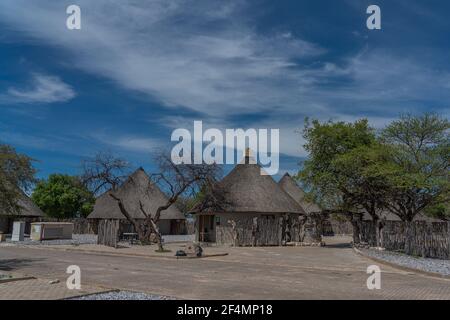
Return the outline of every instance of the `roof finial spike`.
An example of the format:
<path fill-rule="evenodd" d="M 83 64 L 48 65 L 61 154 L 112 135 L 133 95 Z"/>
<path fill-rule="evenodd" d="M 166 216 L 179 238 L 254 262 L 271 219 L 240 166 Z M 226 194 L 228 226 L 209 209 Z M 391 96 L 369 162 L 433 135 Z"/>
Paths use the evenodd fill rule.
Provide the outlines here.
<path fill-rule="evenodd" d="M 256 164 L 256 160 L 253 155 L 253 152 L 251 148 L 246 148 L 244 151 L 244 156 L 243 163 L 246 164 Z"/>

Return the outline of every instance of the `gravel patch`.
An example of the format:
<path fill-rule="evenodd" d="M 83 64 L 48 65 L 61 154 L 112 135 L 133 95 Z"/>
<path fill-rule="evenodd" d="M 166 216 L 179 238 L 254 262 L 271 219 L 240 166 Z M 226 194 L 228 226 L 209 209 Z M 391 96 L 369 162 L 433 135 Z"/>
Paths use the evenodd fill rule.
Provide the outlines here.
<path fill-rule="evenodd" d="M 70 299 L 71 300 L 175 300 L 174 298 L 165 296 L 155 295 L 142 293 L 138 292 L 124 291 L 115 291 L 111 292 L 103 293 L 89 295 Z"/>
<path fill-rule="evenodd" d="M 450 260 L 444 260 L 427 258 L 415 257 L 400 253 L 388 251 L 381 251 L 374 249 L 358 249 L 363 253 L 368 256 L 382 260 L 401 266 L 424 271 L 429 272 L 436 273 L 447 276 L 450 276 Z"/>
<path fill-rule="evenodd" d="M 9 244 L 24 245 L 70 245 L 93 244 L 97 244 L 97 235 L 87 234 L 73 234 L 72 239 L 60 240 L 52 240 L 34 241 L 29 238 L 25 238 L 25 240 L 20 242 L 13 242 L 9 239 L 5 242 Z"/>
<path fill-rule="evenodd" d="M 3 274 L 0 273 L 0 280 L 11 279 L 12 277 L 11 275 Z"/>

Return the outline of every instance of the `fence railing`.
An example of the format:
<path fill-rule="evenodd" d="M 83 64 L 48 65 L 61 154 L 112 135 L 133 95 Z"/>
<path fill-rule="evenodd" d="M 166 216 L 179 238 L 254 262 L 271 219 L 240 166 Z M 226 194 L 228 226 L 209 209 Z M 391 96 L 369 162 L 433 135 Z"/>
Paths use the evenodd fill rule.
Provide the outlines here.
<path fill-rule="evenodd" d="M 384 226 L 379 232 L 379 239 L 381 246 L 387 250 L 405 252 L 417 256 L 445 259 L 450 259 L 450 222 L 433 222 L 417 221 L 407 224 L 401 221 L 386 221 Z M 361 241 L 369 243 L 373 243 L 373 239 L 376 239 L 376 228 L 373 227 L 373 221 L 363 221 L 361 228 Z"/>
<path fill-rule="evenodd" d="M 120 221 L 118 220 L 108 220 L 104 219 L 106 220 L 100 220 L 98 224 L 98 244 L 112 247 L 117 248 L 117 246 L 119 239 L 119 235 Z"/>

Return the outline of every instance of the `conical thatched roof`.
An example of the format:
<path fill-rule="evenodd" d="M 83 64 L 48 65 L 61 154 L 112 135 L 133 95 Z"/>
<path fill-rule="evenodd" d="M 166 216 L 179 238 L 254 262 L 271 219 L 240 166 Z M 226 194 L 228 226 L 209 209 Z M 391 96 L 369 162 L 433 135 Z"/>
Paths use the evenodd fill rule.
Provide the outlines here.
<path fill-rule="evenodd" d="M 281 189 L 271 176 L 261 174 L 261 167 L 247 156 L 246 160 L 237 165 L 223 180 L 218 183 L 218 188 L 223 191 L 224 203 L 223 207 L 225 212 L 236 213 L 294 213 L 305 214 L 300 206 Z"/>
<path fill-rule="evenodd" d="M 292 177 L 287 173 L 286 173 L 278 183 L 280 187 L 296 201 L 303 209 L 307 214 L 312 213 L 316 213 L 321 212 L 320 207 L 316 204 L 305 200 L 305 193 L 298 185 Z"/>
<path fill-rule="evenodd" d="M 18 213 L 10 213 L 4 212 L 0 207 L 0 215 L 11 215 L 23 217 L 44 217 L 44 213 L 41 210 L 26 194 L 21 191 L 21 195 L 17 204 L 20 208 Z"/>
<path fill-rule="evenodd" d="M 145 218 L 140 209 L 140 201 L 146 212 L 152 215 L 156 214 L 157 208 L 167 203 L 167 196 L 151 181 L 149 177 L 141 167 L 131 175 L 115 194 L 123 201 L 125 207 L 131 216 L 136 219 L 141 219 Z M 93 211 L 88 217 L 88 219 L 126 219 L 121 212 L 116 201 L 110 195 L 111 190 L 97 198 Z M 177 219 L 185 219 L 184 215 L 173 205 L 169 209 L 162 211 L 160 220 Z"/>

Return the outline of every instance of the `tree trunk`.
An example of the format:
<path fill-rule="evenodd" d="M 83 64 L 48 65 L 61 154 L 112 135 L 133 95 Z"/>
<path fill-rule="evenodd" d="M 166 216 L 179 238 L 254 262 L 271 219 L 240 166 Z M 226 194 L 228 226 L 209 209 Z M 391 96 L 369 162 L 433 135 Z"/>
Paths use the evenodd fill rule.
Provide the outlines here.
<path fill-rule="evenodd" d="M 369 240 L 369 245 L 373 247 L 379 246 L 378 245 L 379 239 L 378 220 L 379 220 L 377 216 L 377 218 L 372 217 L 373 220 L 371 224 L 371 236 Z"/>
<path fill-rule="evenodd" d="M 404 221 L 404 225 L 405 243 L 404 250 L 407 255 L 411 255 L 412 254 L 412 250 L 413 232 L 413 222 L 411 221 Z"/>
<path fill-rule="evenodd" d="M 384 246 L 384 240 L 383 229 L 385 225 L 385 221 L 384 219 L 382 220 L 378 220 L 377 231 L 377 246 L 381 248 L 385 247 Z"/>
<path fill-rule="evenodd" d="M 351 218 L 351 222 L 353 229 L 353 243 L 355 244 L 359 244 L 360 242 L 360 232 L 359 217 L 352 216 L 354 217 Z"/>
<path fill-rule="evenodd" d="M 156 237 L 156 241 L 158 246 L 158 251 L 164 252 L 164 248 L 162 242 L 162 236 L 160 232 L 159 228 L 152 218 L 149 218 L 149 221 L 152 228 L 152 230 Z"/>
<path fill-rule="evenodd" d="M 117 201 L 119 208 L 121 212 L 129 222 L 133 225 L 135 230 L 138 234 L 139 240 L 143 242 L 147 241 L 146 240 L 146 235 L 140 224 L 135 219 L 131 218 L 131 216 L 126 209 L 121 199 L 111 193 L 110 195 L 113 199 Z"/>

